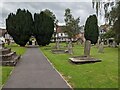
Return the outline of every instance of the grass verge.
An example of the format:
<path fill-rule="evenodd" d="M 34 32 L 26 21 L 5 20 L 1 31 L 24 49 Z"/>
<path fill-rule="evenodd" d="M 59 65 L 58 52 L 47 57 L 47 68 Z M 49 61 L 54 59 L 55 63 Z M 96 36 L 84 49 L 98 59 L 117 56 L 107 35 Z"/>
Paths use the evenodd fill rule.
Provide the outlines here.
<path fill-rule="evenodd" d="M 45 46 L 40 48 L 42 51 L 47 57 L 54 66 L 63 76 L 73 88 L 118 88 L 118 48 L 111 48 L 107 47 L 104 49 L 104 53 L 98 53 L 98 48 L 95 47 L 97 46 L 92 46 L 91 51 L 91 56 L 100 59 L 102 59 L 102 62 L 93 63 L 89 64 L 85 64 L 77 65 L 70 63 L 68 59 L 70 58 L 68 57 L 72 57 L 71 55 L 67 54 L 52 54 L 51 49 L 52 49 L 54 45 L 53 43 L 48 46 Z M 72 56 L 79 56 L 83 55 L 83 53 L 84 47 L 80 45 L 75 45 L 74 48 L 74 55 Z"/>

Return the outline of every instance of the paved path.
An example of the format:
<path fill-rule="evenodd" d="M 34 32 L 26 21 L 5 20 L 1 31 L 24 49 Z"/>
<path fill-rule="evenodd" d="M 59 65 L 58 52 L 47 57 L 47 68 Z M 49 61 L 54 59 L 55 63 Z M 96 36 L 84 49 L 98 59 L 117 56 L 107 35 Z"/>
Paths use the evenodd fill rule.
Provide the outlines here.
<path fill-rule="evenodd" d="M 38 48 L 28 48 L 26 53 L 23 56 L 21 60 L 17 65 L 13 71 L 9 79 L 3 88 L 69 88 L 69 86 L 67 84 L 61 77 L 57 72 L 51 65 L 41 52 Z"/>

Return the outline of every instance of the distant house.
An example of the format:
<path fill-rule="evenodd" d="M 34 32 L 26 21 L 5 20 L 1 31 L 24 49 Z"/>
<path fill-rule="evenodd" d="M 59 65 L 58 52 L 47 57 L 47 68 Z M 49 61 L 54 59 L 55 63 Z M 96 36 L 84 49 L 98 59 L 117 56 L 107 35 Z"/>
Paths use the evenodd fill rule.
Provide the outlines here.
<path fill-rule="evenodd" d="M 4 37 L 6 32 L 8 32 L 4 29 L 0 28 L 0 40 L 4 42 L 5 42 L 5 38 Z"/>
<path fill-rule="evenodd" d="M 5 29 L 0 28 L 0 37 L 4 36 L 3 37 L 4 37 L 5 33 L 8 31 Z"/>
<path fill-rule="evenodd" d="M 57 26 L 58 27 L 54 30 L 55 34 L 54 32 L 53 37 L 55 38 L 50 41 L 54 41 L 54 39 L 58 40 L 59 38 L 59 41 L 63 42 L 64 41 L 69 41 L 68 34 L 64 32 L 65 25 L 59 26 L 61 25 Z M 80 33 L 74 36 L 76 37 L 72 38 L 72 41 L 77 41 L 78 39 L 82 40 L 83 43 L 85 41 L 84 34 L 84 26 L 82 26 L 80 30 Z M 56 33 L 57 33 L 57 34 L 56 35 Z"/>
<path fill-rule="evenodd" d="M 53 34 L 51 42 L 52 41 L 53 42 L 57 40 L 61 41 L 62 42 L 67 40 L 68 38 L 67 32 L 66 34 L 64 31 L 64 27 L 66 26 L 57 26 L 54 30 L 54 34 Z"/>
<path fill-rule="evenodd" d="M 101 25 L 99 29 L 100 34 L 104 34 L 110 30 L 111 26 L 107 24 L 103 24 L 105 25 Z"/>
<path fill-rule="evenodd" d="M 10 42 L 14 42 L 13 38 L 9 35 L 6 29 L 4 29 L 0 28 L 0 39 L 4 40 L 5 43 L 9 42 L 8 41 L 9 39 Z"/>
<path fill-rule="evenodd" d="M 83 43 L 85 42 L 84 31 L 84 26 L 83 24 L 80 28 L 80 30 L 79 34 L 78 34 L 75 36 L 78 42 L 79 40 L 80 42 Z"/>

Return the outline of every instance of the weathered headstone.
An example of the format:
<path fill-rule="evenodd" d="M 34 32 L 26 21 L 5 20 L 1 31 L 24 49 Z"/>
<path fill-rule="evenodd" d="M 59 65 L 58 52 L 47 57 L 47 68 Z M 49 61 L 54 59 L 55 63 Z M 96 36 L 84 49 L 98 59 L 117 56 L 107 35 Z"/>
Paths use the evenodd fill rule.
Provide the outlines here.
<path fill-rule="evenodd" d="M 70 41 L 68 44 L 68 52 L 69 54 L 73 54 L 73 52 L 72 43 Z"/>
<path fill-rule="evenodd" d="M 98 51 L 99 53 L 103 53 L 104 47 L 104 43 L 102 41 L 99 46 L 99 50 Z"/>
<path fill-rule="evenodd" d="M 96 44 L 97 49 L 98 48 L 101 40 L 100 39 L 99 37 L 98 40 Z"/>
<path fill-rule="evenodd" d="M 91 45 L 91 41 L 87 40 L 85 41 L 84 52 L 85 57 L 86 56 L 90 56 L 90 51 Z"/>
<path fill-rule="evenodd" d="M 59 40 L 57 40 L 56 43 L 56 48 L 59 49 L 60 49 Z"/>
<path fill-rule="evenodd" d="M 115 47 L 117 46 L 115 41 L 113 41 L 112 46 Z"/>

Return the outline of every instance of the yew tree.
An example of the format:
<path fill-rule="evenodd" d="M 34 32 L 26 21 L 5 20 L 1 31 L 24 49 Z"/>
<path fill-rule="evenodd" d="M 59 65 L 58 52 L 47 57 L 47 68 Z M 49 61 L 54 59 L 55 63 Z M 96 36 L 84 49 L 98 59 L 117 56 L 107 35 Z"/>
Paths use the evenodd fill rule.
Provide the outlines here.
<path fill-rule="evenodd" d="M 31 35 L 31 34 L 33 27 L 33 22 L 32 15 L 29 11 L 24 9 L 25 10 L 18 9 L 16 13 L 16 14 L 11 13 L 9 14 L 7 19 L 6 20 L 6 28 L 8 32 L 12 37 L 15 42 L 16 43 L 21 46 L 25 46 L 27 42 L 28 42 Z"/>
<path fill-rule="evenodd" d="M 37 41 L 38 45 L 40 45 L 44 46 L 49 44 L 53 33 L 54 31 L 54 22 L 53 18 L 48 15 L 43 11 L 42 12 L 37 14 L 36 12 L 34 15 L 34 29 L 33 33 Z"/>
<path fill-rule="evenodd" d="M 86 40 L 92 41 L 91 42 L 91 44 L 96 44 L 98 39 L 99 33 L 98 23 L 96 15 L 90 15 L 87 20 L 85 26 L 84 31 L 85 29 L 84 35 Z"/>

